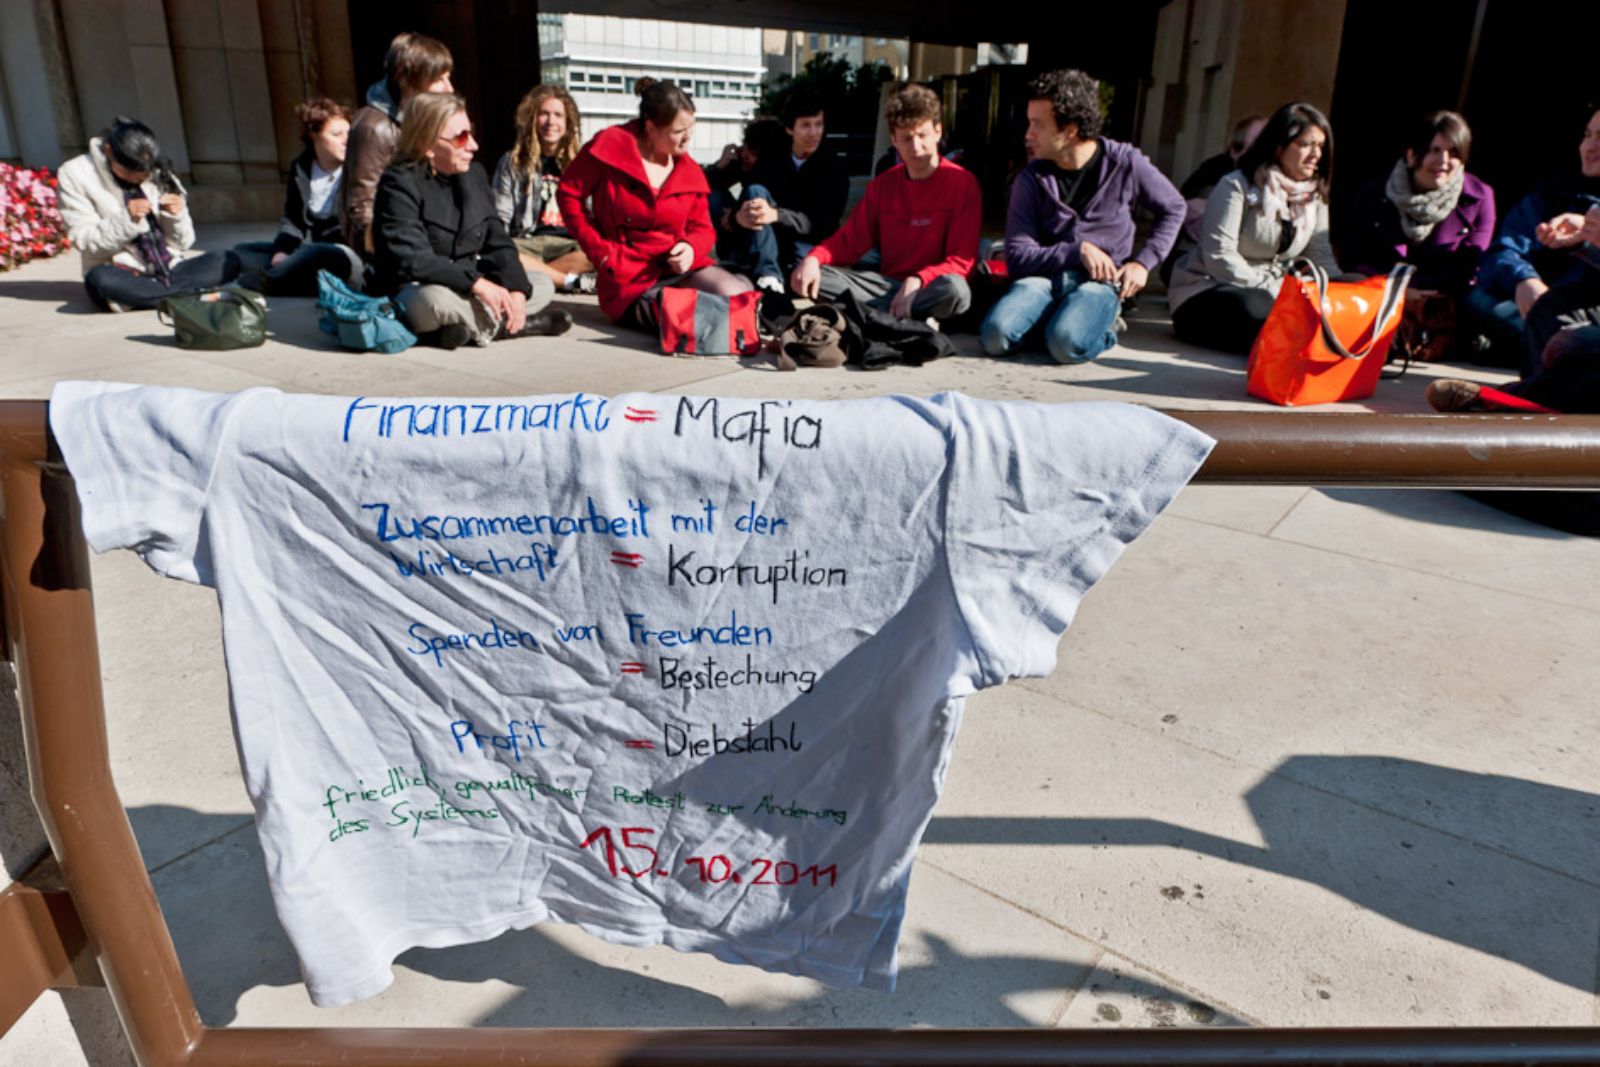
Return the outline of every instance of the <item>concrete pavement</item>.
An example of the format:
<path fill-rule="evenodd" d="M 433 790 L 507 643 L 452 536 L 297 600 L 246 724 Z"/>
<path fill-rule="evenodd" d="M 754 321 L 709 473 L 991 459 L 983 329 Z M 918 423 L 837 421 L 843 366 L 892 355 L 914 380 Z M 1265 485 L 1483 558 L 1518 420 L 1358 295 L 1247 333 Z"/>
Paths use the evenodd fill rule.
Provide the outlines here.
<path fill-rule="evenodd" d="M 553 924 L 463 948 L 406 953 L 386 994 L 339 1010 L 311 1008 L 272 908 L 233 747 L 213 594 L 157 577 L 127 552 L 93 561 L 114 771 L 196 998 L 208 1025 L 835 1026 L 1595 1025 L 1600 1022 L 1600 727 L 1591 696 L 1600 689 L 1599 543 L 1534 526 L 1452 493 L 1191 486 L 1086 599 L 1053 673 L 970 699 L 948 782 L 915 871 L 896 994 L 845 992 L 665 949 L 625 950 Z M 44 397 L 57 379 L 81 377 L 226 390 L 258 385 L 325 393 L 498 395 L 571 390 L 826 398 L 953 389 L 992 398 L 1123 400 L 1167 408 L 1245 408 L 1243 361 L 1177 344 L 1159 298 L 1148 298 L 1119 346 L 1091 366 L 1062 367 L 1041 357 L 1000 362 L 966 354 L 916 369 L 777 372 L 726 358 L 661 358 L 643 338 L 619 337 L 588 299 L 570 302 L 580 324 L 568 337 L 388 356 L 340 352 L 318 333 L 310 300 L 273 301 L 268 345 L 235 353 L 182 353 L 150 314 L 91 314 L 71 255 L 0 276 L 0 397 Z M 0 1046 L 0 1064 L 127 1063 L 95 994 L 44 998 Z M 1421 411 L 1427 367 L 1350 410 Z M 1496 382 L 1505 376 L 1451 367 L 1445 373 Z"/>

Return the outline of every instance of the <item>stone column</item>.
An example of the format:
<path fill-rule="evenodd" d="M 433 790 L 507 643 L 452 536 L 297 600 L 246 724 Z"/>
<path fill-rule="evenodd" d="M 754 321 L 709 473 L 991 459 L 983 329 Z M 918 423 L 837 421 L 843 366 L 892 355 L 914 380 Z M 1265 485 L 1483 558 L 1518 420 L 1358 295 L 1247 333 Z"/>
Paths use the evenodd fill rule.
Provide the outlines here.
<path fill-rule="evenodd" d="M 69 66 L 67 70 L 82 120 L 83 143 L 121 114 L 141 120 L 154 130 L 177 171 L 187 173 L 190 169 L 190 154 L 175 81 L 164 11 L 159 0 L 58 0 Z"/>
<path fill-rule="evenodd" d="M 85 140 L 71 83 L 71 73 L 55 5 L 47 0 L 22 0 L 0 4 L 0 93 L 7 99 L 12 149 L 6 154 L 19 157 L 25 165 L 57 168 L 62 161 L 81 150 Z"/>

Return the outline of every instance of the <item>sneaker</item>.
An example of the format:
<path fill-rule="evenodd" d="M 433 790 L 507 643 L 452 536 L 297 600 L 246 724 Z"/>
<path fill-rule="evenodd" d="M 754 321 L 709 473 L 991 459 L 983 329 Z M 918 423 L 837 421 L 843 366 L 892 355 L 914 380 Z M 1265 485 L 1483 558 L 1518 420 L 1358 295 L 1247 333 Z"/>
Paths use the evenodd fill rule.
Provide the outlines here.
<path fill-rule="evenodd" d="M 509 337 L 556 336 L 567 332 L 573 324 L 573 319 L 570 313 L 563 309 L 547 308 L 527 317 L 523 328 L 517 334 L 505 335 L 501 338 Z"/>
<path fill-rule="evenodd" d="M 1481 387 L 1476 383 L 1455 379 L 1436 379 L 1427 386 L 1425 396 L 1429 405 L 1439 412 L 1454 412 L 1481 409 L 1482 405 L 1480 393 Z"/>
<path fill-rule="evenodd" d="M 571 284 L 562 286 L 562 292 L 570 294 L 591 295 L 597 292 L 597 276 L 593 271 L 574 275 L 574 280 Z"/>
<path fill-rule="evenodd" d="M 758 278 L 755 283 L 757 288 L 772 293 L 781 294 L 785 293 L 785 286 L 781 277 L 769 275 Z"/>
<path fill-rule="evenodd" d="M 1119 335 L 1126 333 L 1129 327 L 1126 319 L 1119 313 L 1112 327 L 1114 334 Z"/>

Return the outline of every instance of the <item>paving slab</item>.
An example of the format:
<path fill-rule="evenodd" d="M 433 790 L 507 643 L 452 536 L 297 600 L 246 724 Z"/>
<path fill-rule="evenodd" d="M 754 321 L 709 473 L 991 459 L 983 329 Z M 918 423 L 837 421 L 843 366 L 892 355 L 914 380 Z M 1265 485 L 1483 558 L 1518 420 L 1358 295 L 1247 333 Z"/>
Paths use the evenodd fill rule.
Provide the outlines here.
<path fill-rule="evenodd" d="M 1169 507 L 1165 514 L 1255 534 L 1268 534 L 1276 528 L 1311 490 L 1301 486 L 1247 486 L 1191 484 L 1182 491 Z"/>
<path fill-rule="evenodd" d="M 1594 611 L 1598 609 L 1589 579 L 1600 578 L 1600 540 L 1564 533 L 1516 517 L 1454 491 L 1334 489 L 1308 492 L 1270 533 L 1276 539 L 1316 547 L 1398 567 Z"/>
<path fill-rule="evenodd" d="M 1466 1025 L 1513 1015 L 1532 1025 L 1580 1025 L 1592 1017 L 1600 920 L 1600 886 L 1219 756 L 1051 696 L 1015 689 L 982 695 L 970 703 L 944 797 L 923 845 L 924 859 L 1082 937 L 1251 1018 L 1287 1026 Z"/>
<path fill-rule="evenodd" d="M 1247 1019 L 1209 1003 L 1196 994 L 1177 988 L 1170 980 L 1108 953 L 1104 955 L 1057 1025 L 1064 1028 L 1114 1028 L 1121 1029 L 1181 1027 L 1217 1027 L 1250 1025 Z"/>
<path fill-rule="evenodd" d="M 1593 758 L 1600 749 L 1600 721 L 1586 711 L 1600 625 L 1592 612 L 1180 519 L 1162 519 L 1088 597 L 1052 677 L 1020 683 L 1264 771 L 1297 759 L 1285 772 L 1317 788 L 1347 789 L 1353 768 L 1361 781 L 1356 799 L 1600 885 L 1600 804 Z M 1533 809 L 1542 812 L 1537 832 L 1525 822 Z M 1587 573 L 1575 560 L 1572 579 L 1583 582 Z"/>

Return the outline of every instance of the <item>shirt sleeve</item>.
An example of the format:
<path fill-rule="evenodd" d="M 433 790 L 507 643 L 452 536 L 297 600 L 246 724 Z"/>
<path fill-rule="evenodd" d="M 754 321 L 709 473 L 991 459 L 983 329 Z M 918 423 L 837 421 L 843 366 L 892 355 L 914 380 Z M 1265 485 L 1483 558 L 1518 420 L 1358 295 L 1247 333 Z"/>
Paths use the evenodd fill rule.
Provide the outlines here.
<path fill-rule="evenodd" d="M 202 542 L 205 514 L 216 466 L 233 426 L 233 415 L 261 389 L 226 396 L 185 389 L 158 389 L 117 383 L 68 381 L 56 384 L 49 406 L 49 424 L 76 485 L 86 540 L 97 553 L 119 548 L 133 548 L 157 573 L 206 586 L 213 584 L 208 553 Z"/>
<path fill-rule="evenodd" d="M 1184 423 L 1147 408 L 1106 402 L 1059 405 L 985 402 L 950 393 L 939 399 L 951 409 L 951 455 L 945 502 L 945 552 L 957 605 L 973 644 L 979 672 L 971 680 L 978 689 L 1021 676 L 1043 676 L 1055 668 L 1057 642 L 1072 620 L 1082 596 L 1171 501 L 1204 461 L 1215 441 Z"/>

